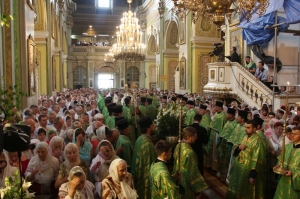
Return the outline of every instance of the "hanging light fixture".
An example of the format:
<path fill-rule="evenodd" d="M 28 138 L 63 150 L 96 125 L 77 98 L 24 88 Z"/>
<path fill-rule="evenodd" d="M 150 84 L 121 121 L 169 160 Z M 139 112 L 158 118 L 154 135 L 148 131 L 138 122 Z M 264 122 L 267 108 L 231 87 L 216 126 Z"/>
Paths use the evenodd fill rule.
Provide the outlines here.
<path fill-rule="evenodd" d="M 142 38 L 142 34 L 143 34 L 138 23 L 139 20 L 137 19 L 136 14 L 131 11 L 131 7 L 130 5 L 132 1 L 133 0 L 126 0 L 129 4 L 129 11 L 124 13 L 123 12 L 123 17 L 121 20 L 121 24 L 118 28 L 120 29 L 117 33 L 117 43 L 112 46 L 111 52 L 114 56 L 115 60 L 134 61 L 143 61 L 145 58 L 145 51 L 146 47 L 144 43 L 143 45 Z"/>
<path fill-rule="evenodd" d="M 114 55 L 110 49 L 109 53 L 107 53 L 105 54 L 104 63 L 107 65 L 105 66 L 109 66 L 115 62 L 116 62 L 115 57 L 114 59 Z"/>
<path fill-rule="evenodd" d="M 210 16 L 212 22 L 219 26 L 223 24 L 225 20 L 225 16 L 227 16 L 229 20 L 234 10 L 230 8 L 232 4 L 235 4 L 237 8 L 237 12 L 241 15 L 242 13 L 248 21 L 252 18 L 252 13 L 257 13 L 260 17 L 265 13 L 267 8 L 269 5 L 269 0 L 172 0 L 174 3 L 173 11 L 180 17 L 185 16 L 190 12 L 192 13 L 193 23 L 195 23 L 200 15 Z"/>

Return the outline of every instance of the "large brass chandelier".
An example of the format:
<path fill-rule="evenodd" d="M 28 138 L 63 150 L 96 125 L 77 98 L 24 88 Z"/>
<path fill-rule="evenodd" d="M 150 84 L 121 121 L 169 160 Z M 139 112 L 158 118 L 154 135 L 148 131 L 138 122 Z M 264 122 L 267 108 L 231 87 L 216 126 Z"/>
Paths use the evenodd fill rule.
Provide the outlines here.
<path fill-rule="evenodd" d="M 105 66 L 109 66 L 115 62 L 116 62 L 115 57 L 114 59 L 114 55 L 110 50 L 110 52 L 105 54 L 104 63 L 107 65 Z"/>
<path fill-rule="evenodd" d="M 132 12 L 130 8 L 131 8 L 130 4 L 133 0 L 126 0 L 129 4 L 129 11 L 124 13 L 123 12 L 123 17 L 121 20 L 121 24 L 118 28 L 120 29 L 117 33 L 117 43 L 114 44 L 110 52 L 114 55 L 115 60 L 132 61 L 143 61 L 145 58 L 145 51 L 146 47 L 144 43 L 142 41 L 142 34 L 143 34 L 138 23 L 139 20 L 137 19 L 136 15 L 137 14 Z"/>
<path fill-rule="evenodd" d="M 200 15 L 206 16 L 210 16 L 211 21 L 217 25 L 221 25 L 225 20 L 225 15 L 230 21 L 231 14 L 233 13 L 234 9 L 231 9 L 233 3 L 235 8 L 239 15 L 243 14 L 248 22 L 252 18 L 252 14 L 257 13 L 260 17 L 265 13 L 267 8 L 269 5 L 269 0 L 172 0 L 174 3 L 173 11 L 180 17 L 185 16 L 190 12 L 191 12 L 194 24 Z"/>

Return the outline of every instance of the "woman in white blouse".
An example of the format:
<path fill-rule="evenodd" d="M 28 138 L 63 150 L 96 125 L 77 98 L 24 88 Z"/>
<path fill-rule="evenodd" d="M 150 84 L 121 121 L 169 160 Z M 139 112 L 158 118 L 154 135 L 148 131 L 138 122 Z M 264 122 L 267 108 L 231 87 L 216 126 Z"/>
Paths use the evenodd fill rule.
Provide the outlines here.
<path fill-rule="evenodd" d="M 54 181 L 55 181 L 58 174 L 59 167 L 59 163 L 58 159 L 52 156 L 51 155 L 49 151 L 49 147 L 47 143 L 45 142 L 40 142 L 42 143 L 38 143 L 35 149 L 35 156 L 31 158 L 29 164 L 25 173 L 25 179 L 28 181 L 32 182 L 31 191 L 32 189 L 35 193 L 36 199 L 46 199 L 51 198 L 51 194 L 53 193 L 54 187 Z"/>

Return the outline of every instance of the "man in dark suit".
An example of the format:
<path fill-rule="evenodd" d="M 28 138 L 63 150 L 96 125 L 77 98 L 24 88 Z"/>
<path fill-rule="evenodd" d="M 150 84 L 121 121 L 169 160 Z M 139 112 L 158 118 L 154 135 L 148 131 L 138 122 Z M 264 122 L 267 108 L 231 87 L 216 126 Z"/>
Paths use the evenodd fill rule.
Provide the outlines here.
<path fill-rule="evenodd" d="M 207 144 L 208 142 L 208 135 L 207 130 L 203 127 L 199 125 L 202 119 L 202 117 L 200 114 L 196 114 L 194 117 L 194 123 L 191 125 L 190 126 L 195 128 L 197 131 L 197 138 L 195 142 L 191 145 L 198 158 L 198 168 L 200 172 L 202 175 L 202 177 L 204 173 L 203 168 L 203 148 L 202 144 Z"/>
<path fill-rule="evenodd" d="M 232 47 L 231 51 L 231 55 L 229 56 L 224 56 L 227 58 L 232 62 L 236 62 L 240 63 L 240 59 L 238 53 L 235 51 L 237 51 L 236 47 Z"/>

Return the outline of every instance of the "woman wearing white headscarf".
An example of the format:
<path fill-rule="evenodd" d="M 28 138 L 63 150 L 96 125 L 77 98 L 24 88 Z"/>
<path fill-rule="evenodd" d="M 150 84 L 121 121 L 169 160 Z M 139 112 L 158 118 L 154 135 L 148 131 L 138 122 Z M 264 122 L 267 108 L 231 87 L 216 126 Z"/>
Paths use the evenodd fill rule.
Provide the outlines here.
<path fill-rule="evenodd" d="M 8 155 L 3 152 L 1 153 L 0 154 L 0 189 L 5 188 L 5 178 L 8 177 L 8 178 L 14 175 L 15 173 L 18 169 L 17 167 L 14 167 L 9 164 L 9 160 Z"/>
<path fill-rule="evenodd" d="M 39 198 L 44 199 L 51 198 L 51 194 L 54 187 L 50 186 L 51 184 L 56 178 L 58 174 L 59 166 L 59 161 L 54 157 L 50 154 L 49 149 L 50 151 L 48 144 L 45 142 L 41 142 L 36 145 L 35 150 L 35 156 L 31 158 L 29 164 L 25 173 L 25 179 L 28 181 L 32 182 L 31 190 L 33 190 L 37 199 Z"/>
<path fill-rule="evenodd" d="M 118 156 L 116 156 L 115 151 L 113 147 L 110 142 L 106 140 L 102 140 L 98 145 L 96 149 L 96 150 L 98 154 L 97 155 L 92 161 L 90 168 L 91 173 L 94 174 L 95 184 L 96 190 L 100 197 L 101 195 L 101 181 L 109 175 L 109 167 L 112 161 L 118 158 Z"/>
<path fill-rule="evenodd" d="M 70 143 L 66 145 L 64 152 L 65 161 L 64 162 L 60 164 L 59 174 L 57 178 L 55 183 L 55 187 L 58 188 L 64 183 L 68 181 L 67 179 L 68 175 L 68 174 L 72 168 L 76 166 L 80 166 L 84 171 L 86 176 L 88 177 L 89 176 L 87 163 L 85 161 L 81 160 L 80 161 L 79 152 L 77 145 L 73 143 Z"/>
<path fill-rule="evenodd" d="M 114 160 L 111 164 L 109 168 L 109 176 L 105 178 L 102 182 L 102 198 L 109 199 L 136 199 L 138 196 L 135 189 L 134 188 L 132 176 L 131 174 L 127 172 L 127 165 L 125 161 L 119 158 Z"/>
<path fill-rule="evenodd" d="M 87 180 L 86 179 L 86 175 L 82 168 L 79 166 L 74 166 L 69 173 L 68 180 L 69 181 L 65 183 L 60 186 L 58 195 L 60 199 L 94 199 L 95 197 L 94 192 L 95 188 L 93 184 Z"/>
<path fill-rule="evenodd" d="M 57 136 L 54 136 L 51 140 L 49 144 L 50 149 L 50 153 L 52 156 L 57 158 L 60 164 L 63 160 L 63 156 L 62 155 L 63 153 L 64 141 L 61 137 Z"/>

